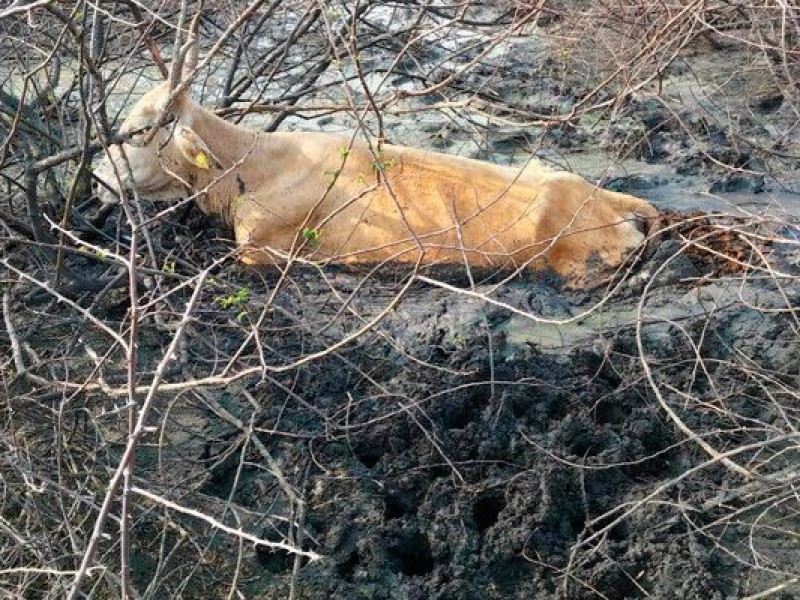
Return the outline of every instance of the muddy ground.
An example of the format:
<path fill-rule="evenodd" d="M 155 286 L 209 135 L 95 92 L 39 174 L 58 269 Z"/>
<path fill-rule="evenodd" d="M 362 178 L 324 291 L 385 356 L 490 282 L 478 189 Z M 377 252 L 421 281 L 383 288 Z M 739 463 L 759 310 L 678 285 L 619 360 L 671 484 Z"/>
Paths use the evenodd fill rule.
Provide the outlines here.
<path fill-rule="evenodd" d="M 511 161 L 538 139 L 538 154 L 618 189 L 642 195 L 666 210 L 723 210 L 742 219 L 711 218 L 699 232 L 700 248 L 687 243 L 694 226 L 669 229 L 605 286 L 574 291 L 546 274 L 503 281 L 500 275 L 476 283 L 471 296 L 419 283 L 369 333 L 330 356 L 260 384 L 249 384 L 262 409 L 257 410 L 233 391 L 229 400 L 242 419 L 285 434 L 262 438 L 307 499 L 303 523 L 305 547 L 325 556 L 293 573 L 294 562 L 285 555 L 260 549 L 247 554 L 248 596 L 286 597 L 292 584 L 298 598 L 444 599 L 739 598 L 775 587 L 776 598 L 796 598 L 798 508 L 791 490 L 797 478 L 796 407 L 800 368 L 797 231 L 786 214 L 797 214 L 796 162 L 761 150 L 779 147 L 793 153 L 797 144 L 785 135 L 792 112 L 777 96 L 749 110 L 748 81 L 728 80 L 738 91 L 716 91 L 742 104 L 747 142 L 731 133 L 730 113 L 710 112 L 680 97 L 680 112 L 656 100 L 633 101 L 614 122 L 540 131 L 502 131 L 471 155 Z M 402 274 L 373 277 L 333 270 L 323 285 L 318 272 L 301 275 L 278 301 L 284 310 L 273 326 L 294 334 L 268 337 L 273 364 L 337 343 L 391 303 L 403 282 Z M 202 475 L 204 492 L 255 512 L 272 505 L 275 492 L 269 476 L 227 457 L 236 429 L 220 424 L 212 429 L 220 441 L 206 446 L 203 458 L 215 465 Z M 675 66 L 674 89 L 704 73 L 709 87 L 725 57 L 713 54 L 683 70 Z M 436 124 L 426 124 L 431 146 L 463 153 L 470 142 L 451 130 L 443 143 Z M 508 59 L 527 83 L 541 64 L 523 52 Z M 463 273 L 436 273 L 449 284 L 472 289 Z M 543 87 L 553 103 L 568 102 L 573 91 Z M 273 522 L 262 530 L 278 539 L 287 529 Z M 389 124 L 400 143 L 411 131 Z M 710 453 L 731 452 L 732 467 Z"/>
<path fill-rule="evenodd" d="M 193 518 L 167 512 L 203 551 L 163 527 L 161 512 L 143 505 L 137 519 L 134 583 L 143 590 L 153 579 L 162 543 L 181 549 L 161 559 L 158 590 L 172 589 L 185 578 L 190 597 L 223 597 L 234 581 L 244 597 L 327 599 L 742 598 L 779 585 L 783 599 L 800 593 L 793 580 L 800 554 L 796 541 L 797 407 L 800 360 L 796 306 L 800 303 L 798 228 L 782 220 L 675 214 L 665 218 L 662 233 L 598 286 L 572 289 L 551 274 L 473 273 L 474 286 L 458 268 L 423 273 L 455 290 L 418 279 L 408 287 L 404 268 L 367 273 L 334 267 L 297 269 L 281 286 L 278 272 L 226 264 L 215 271 L 188 332 L 179 368 L 168 371 L 165 385 L 267 367 L 230 383 L 162 393 L 151 422 L 158 425 L 137 455 L 137 475 L 149 490 L 273 542 L 291 538 L 323 558 L 296 563 L 288 553 L 236 542 Z M 113 464 L 125 436 L 118 401 L 94 390 L 77 403 L 97 416 Z M 206 233 L 191 240 L 195 252 L 223 253 L 226 243 L 199 213 L 191 211 L 188 225 L 177 222 L 161 231 L 159 245 L 207 223 Z M 139 370 L 146 374 L 162 356 L 173 330 L 149 324 L 143 328 Z M 298 511 L 274 476 L 276 469 L 306 504 Z M 102 372 L 110 386 L 124 382 L 124 365 Z M 173 298 L 176 320 L 189 293 L 183 289 Z M 260 317 L 258 344 L 247 337 Z"/>
<path fill-rule="evenodd" d="M 230 261 L 214 270 L 152 417 L 153 429 L 137 456 L 138 484 L 185 507 L 195 508 L 267 540 L 291 540 L 323 556 L 312 563 L 223 535 L 196 519 L 143 502 L 135 514 L 133 580 L 150 597 L 225 597 L 233 587 L 248 598 L 448 600 L 637 598 L 732 599 L 774 590 L 773 598 L 799 598 L 798 411 L 800 380 L 800 253 L 796 220 L 800 187 L 795 105 L 779 90 L 748 74 L 749 55 L 735 49 L 705 50 L 670 67 L 661 99 L 635 95 L 610 117 L 551 127 L 489 127 L 480 141 L 444 117 L 385 117 L 390 140 L 503 162 L 520 162 L 531 153 L 617 189 L 644 196 L 666 211 L 682 211 L 666 219 L 663 231 L 618 271 L 593 287 L 571 288 L 550 274 L 474 273 L 474 282 L 457 268 L 431 272 L 410 284 L 403 269 L 365 273 L 335 267 L 295 269 L 286 280 L 270 269 L 249 269 Z M 123 386 L 126 372 L 118 350 L 104 358 L 104 340 L 69 306 L 32 285 L 14 291 L 18 334 L 44 363 L 38 375 Z M 100 494 L 125 440 L 126 415 L 118 397 L 95 388 L 45 397 L 62 411 L 43 411 L 40 390 L 14 378 L 17 414 L 35 424 L 18 435 L 33 438 L 75 408 L 70 452 L 98 470 L 92 481 L 74 483 Z M 488 71 L 504 70 L 492 94 L 556 112 L 587 91 L 523 36 L 489 59 Z M 142 295 L 179 283 L 231 248 L 223 228 L 191 209 L 176 211 L 153 233 L 165 271 L 142 284 Z M 146 384 L 166 348 L 191 291 L 180 288 L 166 299 L 160 318 L 143 321 L 138 367 Z M 130 306 L 124 287 L 73 296 L 63 292 L 116 330 Z M 75 251 L 66 258 L 73 270 L 102 280 L 109 265 Z M 287 128 L 347 129 L 344 118 L 285 123 Z M 118 210 L 105 222 L 105 234 L 124 240 L 125 221 Z M 180 387 L 181 382 L 246 373 L 228 384 Z M 278 471 L 305 506 L 292 505 L 275 475 Z M 731 216 L 686 214 L 695 209 L 727 211 Z M 89 352 L 106 360 L 98 370 Z"/>
<path fill-rule="evenodd" d="M 575 290 L 549 274 L 473 273 L 474 283 L 453 267 L 424 273 L 454 290 L 419 279 L 408 285 L 404 269 L 367 274 L 334 267 L 297 269 L 280 285 L 278 272 L 226 263 L 214 271 L 176 359 L 167 370 L 148 434 L 137 453 L 136 486 L 270 541 L 290 539 L 323 558 L 296 563 L 288 553 L 237 541 L 195 518 L 142 501 L 135 511 L 133 576 L 136 587 L 157 598 L 183 588 L 188 597 L 224 597 L 233 585 L 247 598 L 326 598 L 446 599 L 741 598 L 779 585 L 783 599 L 800 593 L 793 580 L 800 554 L 797 544 L 797 395 L 800 367 L 796 306 L 800 305 L 798 227 L 778 220 L 676 215 L 666 218 L 662 233 L 601 285 Z M 14 317 L 18 333 L 48 365 L 35 373 L 92 383 L 86 390 L 43 395 L 16 379 L 14 422 L 30 423 L 16 432 L 38 472 L 53 467 L 42 437 L 58 423 L 69 423 L 62 453 L 96 474 L 90 481 L 62 472 L 69 489 L 104 489 L 103 470 L 115 465 L 125 441 L 125 357 L 116 349 L 93 374 L 85 353 L 104 355 L 103 333 L 81 325 L 73 310 L 32 286 Z M 145 318 L 140 336 L 139 371 L 144 385 L 165 351 L 191 290 L 177 289 L 158 323 Z M 183 246 L 188 232 L 209 226 L 186 247 L 198 257 L 222 255 L 227 244 L 197 211 L 160 229 L 155 244 Z M 96 313 L 114 328 L 127 312 L 127 295 L 122 288 L 94 298 Z M 251 372 L 226 384 L 181 385 L 193 380 Z M 305 502 L 302 511 L 288 500 L 286 484 Z M 109 537 L 106 556 L 115 557 L 114 537 Z M 249 337 L 260 318 L 258 342 Z M 89 272 L 95 259 L 80 256 Z M 97 389 L 98 373 L 109 391 Z"/>
<path fill-rule="evenodd" d="M 307 497 L 304 544 L 325 558 L 303 566 L 296 575 L 297 598 L 328 598 L 740 598 L 790 579 L 800 554 L 793 533 L 799 524 L 791 498 L 798 456 L 794 436 L 800 357 L 794 309 L 800 300 L 800 289 L 751 270 L 747 276 L 729 261 L 685 246 L 686 225 L 647 249 L 630 276 L 593 290 L 570 290 L 545 277 L 473 288 L 493 302 L 416 283 L 373 331 L 329 357 L 249 388 L 260 404 L 259 412 L 234 391 L 225 403 L 243 421 L 284 433 L 262 439 Z M 388 304 L 399 286 L 383 277 L 368 282 L 343 271 L 330 277 L 340 294 L 362 286 L 352 306 L 359 316 L 335 317 L 341 303 L 310 273 L 277 301 L 282 313 L 272 325 L 294 331 L 296 336 L 267 336 L 273 364 L 338 341 Z M 204 459 L 216 465 L 202 476 L 204 492 L 251 511 L 263 510 L 275 493 L 256 466 L 246 467 L 232 487 L 240 462 L 228 456 L 237 428 L 217 423 Z M 294 563 L 284 554 L 258 550 L 247 555 L 248 597 L 286 597 Z M 742 476 L 709 455 L 677 425 L 678 420 L 718 453 L 756 444 L 730 456 L 752 476 Z M 798 274 L 798 248 L 771 247 L 769 264 L 787 274 Z M 773 225 L 739 226 L 744 237 L 768 231 Z M 731 223 L 714 219 L 702 235 Z M 717 246 L 735 258 L 734 242 Z M 459 283 L 457 273 L 441 277 Z M 799 591 L 788 586 L 784 599 Z"/>
<path fill-rule="evenodd" d="M 482 148 L 456 129 L 441 137 L 441 124 L 424 123 L 429 146 L 485 158 L 514 160 L 535 145 L 539 156 L 602 181 L 604 185 L 648 197 L 664 210 L 718 210 L 738 215 L 671 226 L 607 284 L 589 289 L 570 289 L 548 274 L 511 278 L 482 273 L 472 288 L 464 273 L 436 273 L 444 281 L 470 292 L 461 293 L 422 283 L 414 284 L 374 329 L 330 356 L 250 388 L 263 410 L 256 411 L 234 392 L 229 400 L 243 422 L 253 417 L 263 428 L 286 433 L 262 439 L 308 498 L 303 521 L 305 547 L 325 555 L 295 572 L 289 557 L 261 549 L 247 555 L 248 592 L 256 597 L 285 597 L 291 584 L 300 598 L 484 599 L 619 598 L 737 599 L 771 589 L 775 598 L 798 598 L 797 569 L 796 437 L 800 352 L 796 309 L 799 304 L 797 229 L 789 215 L 798 214 L 797 139 L 790 134 L 794 111 L 777 90 L 730 73 L 746 64 L 745 54 L 705 52 L 675 64 L 665 84 L 667 101 L 643 98 L 631 102 L 611 121 L 544 130 L 496 131 Z M 370 278 L 333 269 L 323 285 L 317 272 L 304 273 L 277 301 L 283 310 L 273 325 L 294 332 L 268 339 L 274 365 L 342 340 L 391 303 L 404 281 L 401 273 Z M 580 96 L 580 90 L 547 86 L 548 62 L 523 44 L 502 63 L 514 73 L 495 93 L 505 99 L 523 93 L 550 108 Z M 203 490 L 256 512 L 273 498 L 257 469 L 238 471 L 238 460 L 216 461 Z M 208 462 L 228 451 L 235 429 L 217 426 L 219 442 L 206 447 Z M 386 120 L 399 143 L 418 130 Z"/>

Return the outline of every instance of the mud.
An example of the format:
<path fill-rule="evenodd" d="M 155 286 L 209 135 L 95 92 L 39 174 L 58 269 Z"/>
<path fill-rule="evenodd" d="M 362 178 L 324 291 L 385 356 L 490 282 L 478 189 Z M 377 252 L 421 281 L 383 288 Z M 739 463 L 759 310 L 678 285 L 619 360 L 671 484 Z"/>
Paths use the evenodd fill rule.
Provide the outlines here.
<path fill-rule="evenodd" d="M 506 163 L 522 163 L 533 154 L 617 190 L 638 194 L 667 211 L 658 236 L 594 287 L 570 287 L 551 274 L 468 273 L 452 268 L 429 271 L 409 285 L 404 268 L 366 272 L 334 267 L 294 269 L 285 279 L 276 271 L 226 263 L 214 271 L 165 386 L 255 369 L 255 374 L 197 392 L 162 392 L 153 420 L 159 427 L 137 456 L 137 476 L 156 492 L 268 540 L 292 539 L 323 557 L 310 563 L 208 530 L 198 520 L 144 506 L 136 516 L 133 583 L 146 590 L 158 561 L 163 589 L 187 589 L 185 597 L 226 597 L 235 584 L 247 598 L 358 599 L 438 600 L 648 598 L 739 599 L 775 588 L 775 598 L 798 598 L 798 390 L 800 386 L 800 250 L 799 141 L 792 133 L 796 118 L 790 97 L 750 94 L 761 84 L 730 73 L 744 63 L 745 54 L 725 50 L 673 63 L 665 77 L 663 95 L 629 97 L 611 118 L 540 127 L 487 125 L 476 142 L 473 125 L 438 111 L 410 117 L 386 114 L 388 139 Z M 540 39 L 522 37 L 488 59 L 471 84 L 481 91 L 490 74 L 492 99 L 518 103 L 546 114 L 565 112 L 589 89 L 544 52 Z M 35 287 L 19 297 L 19 334 L 51 370 L 40 373 L 57 381 L 95 373 L 80 344 L 91 344 L 101 357 L 105 349 L 66 307 Z M 175 212 L 151 232 L 171 276 L 186 278 L 232 249 L 224 230 L 192 210 Z M 128 425 L 117 401 L 95 390 L 69 400 L 100 423 L 87 437 L 109 454 L 93 461 L 114 467 Z M 139 372 L 146 383 L 175 331 L 148 317 L 142 323 Z M 61 290 L 117 329 L 129 309 L 126 290 L 114 288 L 97 301 Z M 312 121 L 288 118 L 285 128 L 352 130 L 353 119 L 338 116 Z M 163 298 L 162 319 L 177 323 L 190 293 L 183 288 Z M 108 385 L 123 385 L 126 375 L 122 356 L 110 353 L 101 374 Z M 34 423 L 53 416 L 21 393 L 14 409 Z M 291 506 L 262 452 L 267 452 L 305 505 Z M 68 256 L 70 270 L 101 278 L 97 261 L 78 254 Z M 105 224 L 106 239 L 130 239 L 119 210 Z M 184 539 L 188 530 L 196 547 L 163 558 L 163 540 Z M 62 339 L 80 355 L 65 357 L 51 340 Z M 174 280 L 142 281 L 143 295 Z M 430 65 L 442 60 L 431 50 Z"/>
<path fill-rule="evenodd" d="M 367 274 L 334 267 L 294 271 L 262 323 L 259 352 L 249 345 L 236 365 L 242 368 L 264 362 L 275 371 L 214 394 L 239 419 L 261 429 L 260 439 L 306 502 L 299 525 L 305 547 L 323 555 L 321 560 L 301 565 L 284 553 L 261 549 L 245 552 L 241 588 L 247 597 L 295 597 L 307 599 L 450 599 L 739 598 L 781 585 L 777 597 L 796 598 L 798 508 L 791 490 L 796 478 L 796 391 L 800 385 L 800 351 L 797 318 L 798 231 L 790 216 L 798 214 L 796 158 L 797 143 L 784 135 L 792 108 L 777 100 L 749 109 L 745 82 L 724 76 L 725 57 L 711 56 L 674 70 L 662 98 L 635 98 L 608 122 L 584 121 L 556 128 L 489 128 L 488 147 L 435 117 L 411 123 L 385 118 L 392 142 L 418 143 L 421 130 L 429 147 L 505 162 L 527 160 L 535 143 L 538 156 L 616 189 L 644 196 L 663 209 L 682 212 L 665 216 L 660 235 L 599 286 L 574 290 L 549 274 L 472 273 L 449 269 L 425 274 L 459 290 L 417 281 L 395 302 L 406 281 L 403 269 Z M 247 450 L 248 467 L 241 467 L 238 429 L 204 409 L 199 416 L 207 442 L 181 451 L 204 496 L 237 507 L 240 513 L 278 515 L 246 521 L 250 531 L 276 541 L 289 533 L 285 520 L 293 514 L 257 452 Z M 247 334 L 230 324 L 253 321 L 280 278 L 276 273 L 228 267 L 220 276 L 228 290 L 249 289 L 248 303 L 204 320 L 192 336 L 192 377 L 205 377 L 221 353 L 235 353 Z M 552 66 L 523 41 L 501 61 L 521 78 L 500 81 L 497 97 L 534 103 L 543 112 L 559 112 L 582 91 L 536 78 Z M 213 227 L 177 227 L 161 233 L 194 250 L 198 264 L 225 251 Z M 752 115 L 744 142 L 721 117 L 738 111 Z M 334 345 L 336 351 L 283 372 L 282 367 Z M 232 570 L 233 543 L 220 549 L 224 573 Z M 686 90 L 696 82 L 716 92 L 701 97 Z M 318 125 L 324 129 L 348 128 L 348 123 L 331 119 Z M 726 452 L 736 464 L 725 464 L 716 453 Z M 350 339 L 379 315 L 379 323 Z M 540 81 L 520 91 L 519 81 Z M 780 156 L 763 150 L 781 144 Z M 706 109 L 725 99 L 725 108 Z"/>
<path fill-rule="evenodd" d="M 785 403 L 800 382 L 800 350 L 795 323 L 799 291 L 758 269 L 766 264 L 787 275 L 798 275 L 800 253 L 774 225 L 698 216 L 666 219 L 661 237 L 642 252 L 626 276 L 617 275 L 594 289 L 570 289 L 545 276 L 469 285 L 457 272 L 435 274 L 468 294 L 416 283 L 371 332 L 322 359 L 245 387 L 262 409 L 258 411 L 235 389 L 226 393 L 225 405 L 243 421 L 282 434 L 261 438 L 291 481 L 305 494 L 304 545 L 325 557 L 305 565 L 294 575 L 297 598 L 471 599 L 502 598 L 737 598 L 775 584 L 800 556 L 788 536 L 773 535 L 772 526 L 796 532 L 796 513 L 771 504 L 784 487 L 766 478 L 795 471 L 796 451 L 781 435 L 791 435 L 795 409 Z M 371 278 L 341 269 L 297 275 L 279 299 L 263 340 L 272 366 L 340 341 L 387 307 L 401 286 L 401 273 Z M 275 502 L 270 476 L 248 468 L 232 488 L 238 461 L 223 460 L 236 429 L 218 423 L 203 458 L 210 466 L 203 492 L 256 512 Z M 248 595 L 286 598 L 293 577 L 291 557 L 259 549 L 247 558 Z M 758 472 L 751 480 L 712 460 L 666 413 L 661 403 L 720 453 L 760 440 L 764 446 L 734 455 L 737 462 Z M 244 269 L 234 278 L 257 289 L 262 275 Z M 260 532 L 272 536 L 287 529 L 274 520 Z M 747 242 L 770 237 L 776 241 L 758 246 L 765 263 Z M 351 313 L 342 309 L 341 297 L 352 292 Z"/>

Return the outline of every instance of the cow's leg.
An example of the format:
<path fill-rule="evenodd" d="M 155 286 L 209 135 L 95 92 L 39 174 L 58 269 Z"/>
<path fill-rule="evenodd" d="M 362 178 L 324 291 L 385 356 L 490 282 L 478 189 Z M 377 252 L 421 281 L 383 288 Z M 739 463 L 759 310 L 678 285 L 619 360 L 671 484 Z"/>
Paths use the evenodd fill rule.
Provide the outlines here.
<path fill-rule="evenodd" d="M 239 253 L 237 258 L 242 262 L 249 265 L 260 264 L 273 264 L 277 261 L 274 253 L 270 251 L 271 244 L 267 234 L 270 227 L 254 208 L 252 200 L 246 197 L 234 199 L 230 208 L 229 221 L 233 228 L 234 236 Z"/>
<path fill-rule="evenodd" d="M 547 239 L 552 244 L 547 255 L 547 263 L 564 276 L 577 279 L 587 276 L 591 277 L 609 266 L 617 265 L 622 262 L 627 254 L 643 240 L 644 236 L 638 227 L 636 215 L 614 194 L 582 182 L 577 182 L 565 177 L 548 181 L 542 188 L 542 198 L 544 202 L 541 232 L 543 240 Z M 645 202 L 634 199 L 641 204 Z"/>

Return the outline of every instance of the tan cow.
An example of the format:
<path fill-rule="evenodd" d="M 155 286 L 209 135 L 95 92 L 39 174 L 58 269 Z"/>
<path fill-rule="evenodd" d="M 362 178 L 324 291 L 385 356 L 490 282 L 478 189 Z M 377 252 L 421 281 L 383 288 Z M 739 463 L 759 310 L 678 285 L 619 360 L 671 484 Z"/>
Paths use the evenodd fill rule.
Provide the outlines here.
<path fill-rule="evenodd" d="M 150 198 L 171 198 L 197 192 L 201 209 L 221 216 L 233 229 L 244 263 L 269 263 L 286 260 L 288 255 L 347 263 L 372 263 L 387 260 L 428 264 L 463 263 L 483 267 L 550 267 L 568 278 L 583 278 L 600 262 L 617 266 L 629 251 L 645 239 L 643 223 L 659 214 L 648 202 L 632 196 L 600 189 L 574 174 L 553 170 L 535 161 L 521 170 L 415 148 L 365 142 L 327 133 L 261 133 L 222 120 L 183 93 L 174 98 L 168 110 L 168 122 L 154 131 L 143 133 L 123 146 L 127 161 L 121 160 L 120 147 L 112 147 L 110 157 L 124 186 Z M 167 82 L 141 97 L 123 123 L 122 132 L 153 126 L 164 112 L 170 95 Z M 111 188 L 118 190 L 118 180 L 107 155 L 95 174 Z M 116 197 L 106 190 L 105 201 Z"/>

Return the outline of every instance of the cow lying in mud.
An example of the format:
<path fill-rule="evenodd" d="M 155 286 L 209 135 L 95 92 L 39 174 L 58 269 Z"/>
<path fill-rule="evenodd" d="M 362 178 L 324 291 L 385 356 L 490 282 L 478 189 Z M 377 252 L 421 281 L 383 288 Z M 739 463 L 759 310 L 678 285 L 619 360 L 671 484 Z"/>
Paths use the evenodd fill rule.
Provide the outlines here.
<path fill-rule="evenodd" d="M 119 146 L 113 146 L 95 173 L 107 187 L 100 197 L 105 201 L 115 201 L 120 184 L 150 198 L 174 198 L 196 193 L 202 211 L 220 215 L 233 229 L 241 260 L 251 264 L 280 262 L 291 256 L 345 263 L 373 263 L 389 260 L 424 264 L 465 263 L 475 267 L 534 268 L 550 267 L 567 278 L 584 278 L 598 261 L 617 266 L 629 251 L 645 239 L 646 222 L 658 212 L 643 199 L 598 188 L 578 176 L 532 163 L 521 170 L 414 148 L 366 142 L 326 133 L 260 133 L 229 123 L 192 101 L 184 91 L 170 100 L 170 86 L 166 82 L 142 97 L 126 117 L 121 131 L 144 130 L 124 145 L 124 160 Z"/>

